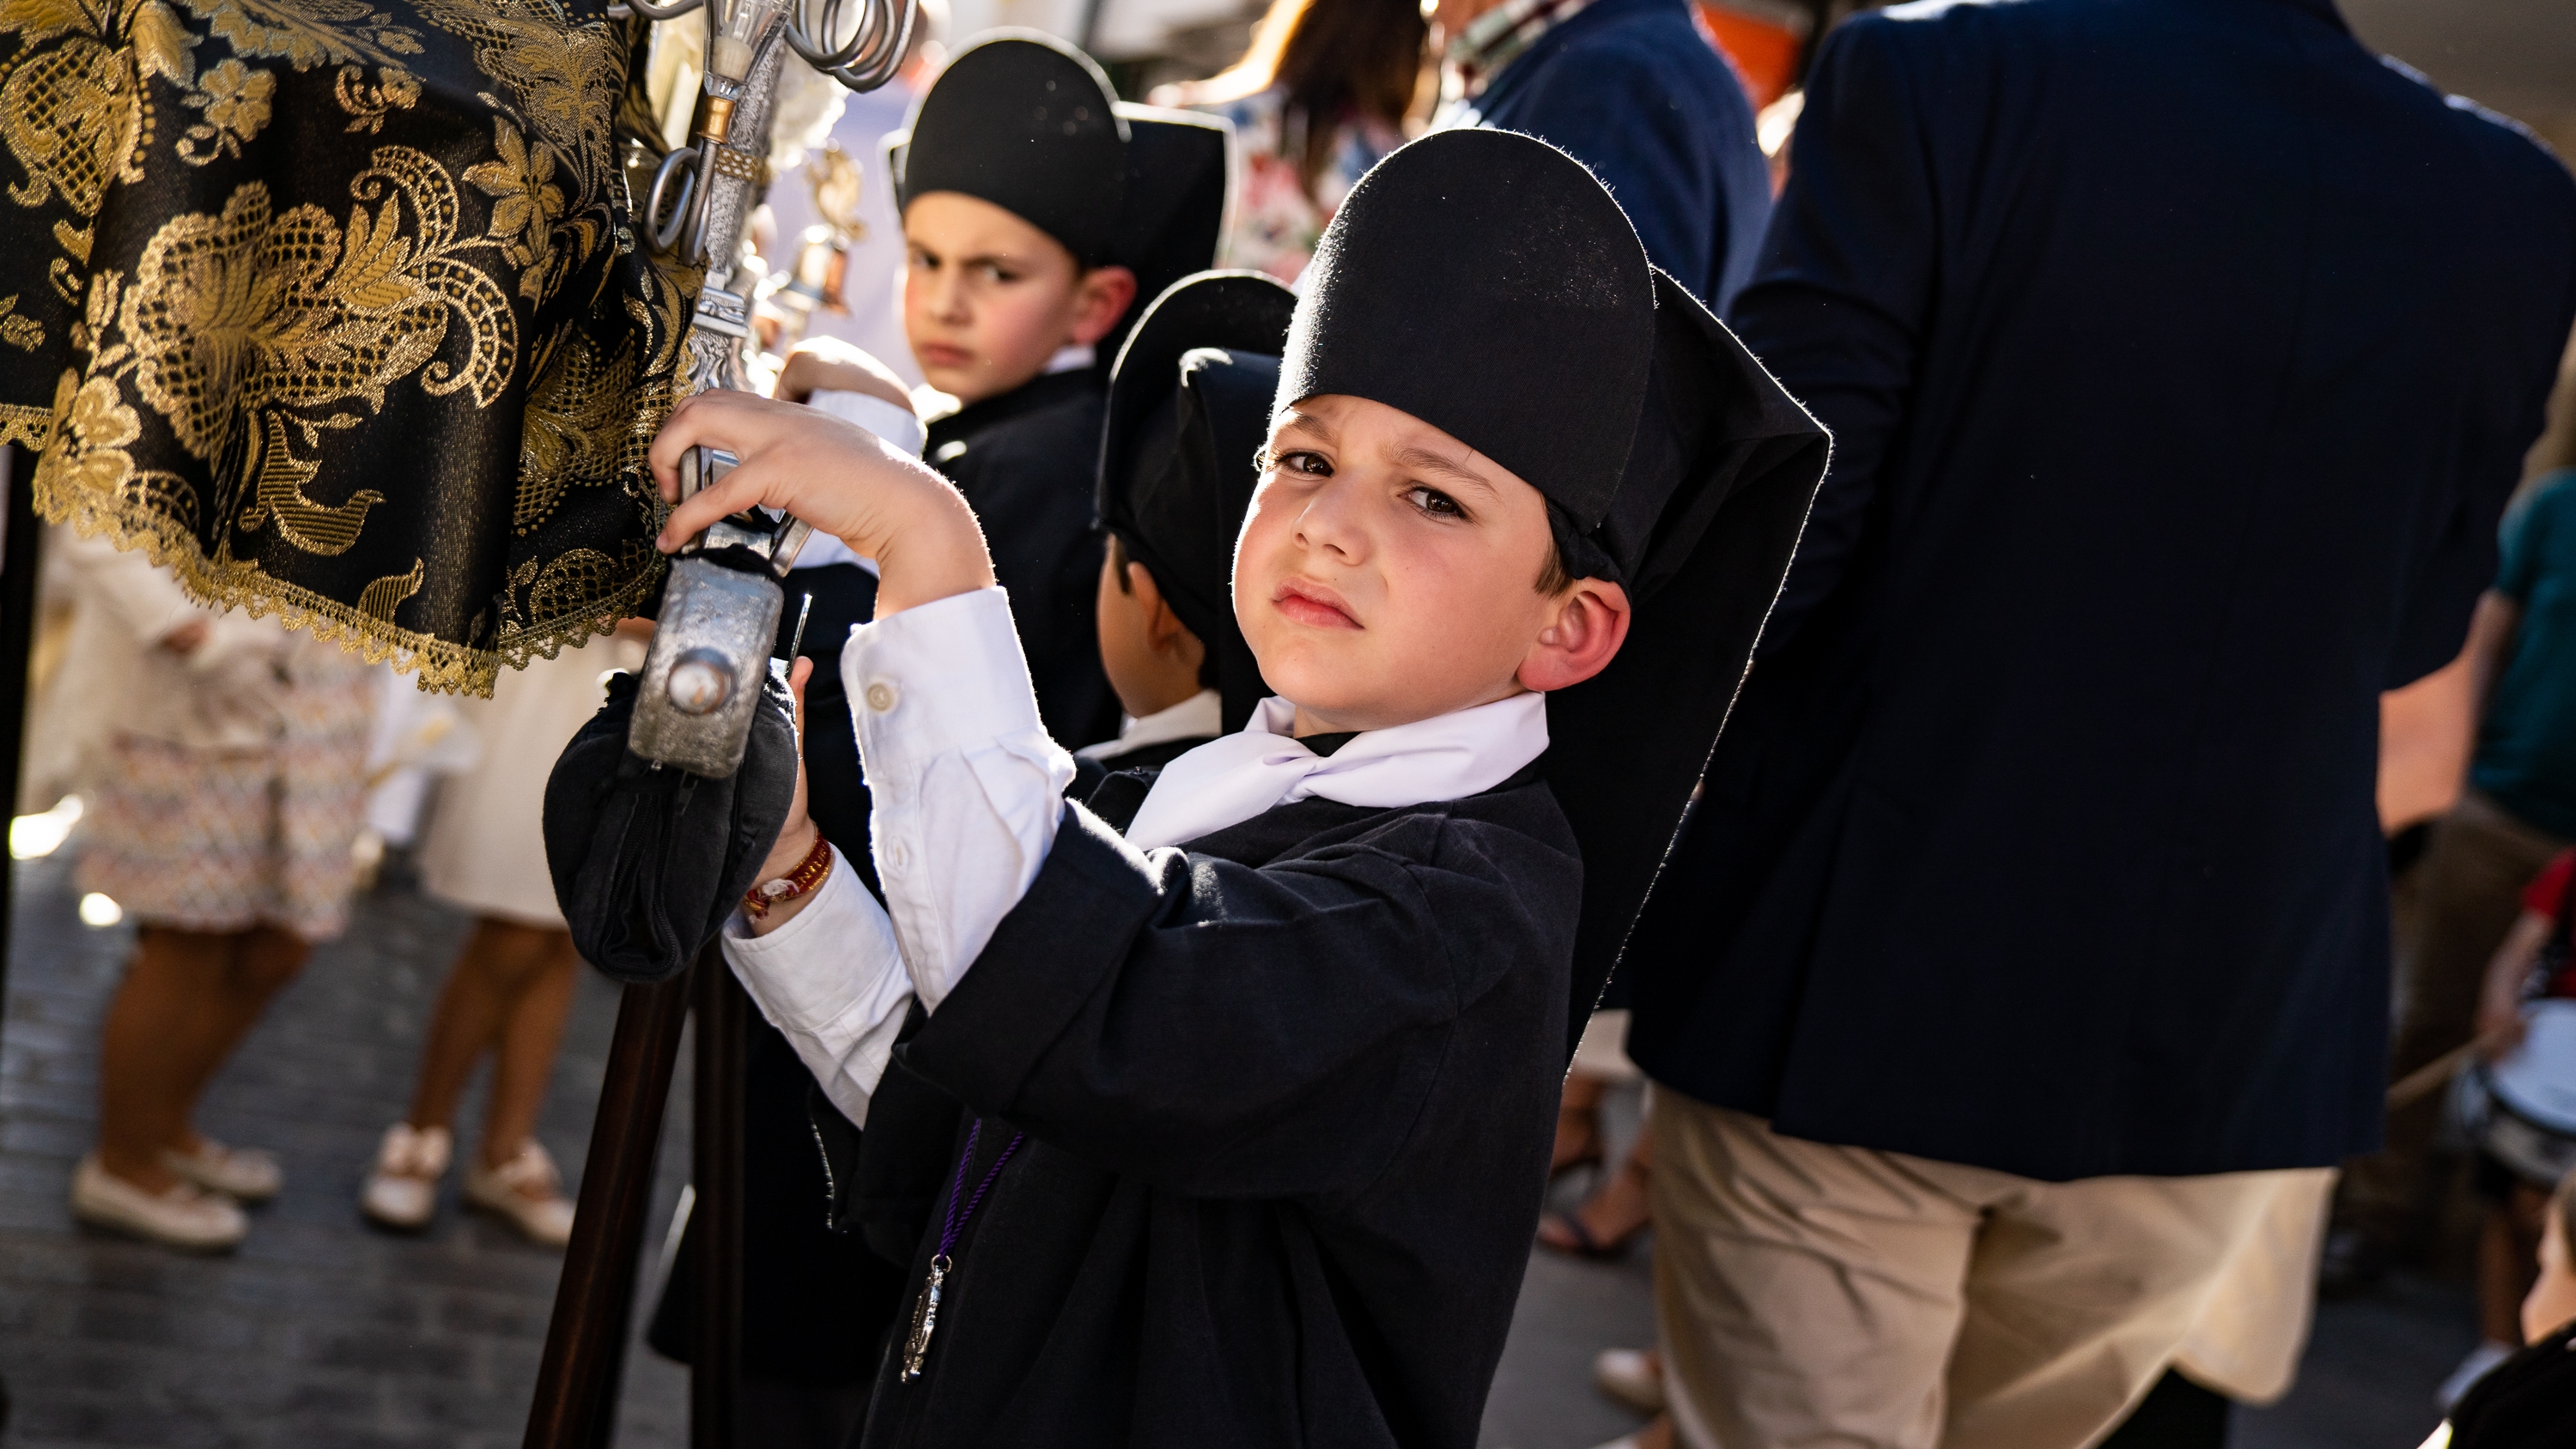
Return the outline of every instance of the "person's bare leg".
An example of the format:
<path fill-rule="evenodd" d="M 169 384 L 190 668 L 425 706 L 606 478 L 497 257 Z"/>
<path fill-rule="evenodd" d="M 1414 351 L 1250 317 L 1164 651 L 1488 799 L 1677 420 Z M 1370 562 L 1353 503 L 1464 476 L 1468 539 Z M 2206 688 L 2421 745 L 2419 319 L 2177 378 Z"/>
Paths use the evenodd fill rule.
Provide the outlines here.
<path fill-rule="evenodd" d="M 145 926 L 138 934 L 136 954 L 107 1017 L 102 1036 L 100 1162 L 106 1171 L 150 1192 L 165 1191 L 176 1180 L 159 1161 L 162 1151 L 191 1151 L 198 1141 L 189 1120 L 202 1092 L 275 995 L 300 969 L 307 947 L 297 937 L 268 928 L 230 935 Z"/>
<path fill-rule="evenodd" d="M 193 1113 L 206 1088 L 281 991 L 299 976 L 310 954 L 310 944 L 290 931 L 264 925 L 222 938 L 231 944 L 229 957 L 217 981 L 214 1008 L 203 1014 L 206 1034 L 191 1063 L 193 1074 L 187 1088 L 175 1151 L 195 1151 L 201 1142 L 192 1125 Z"/>
<path fill-rule="evenodd" d="M 106 1015 L 101 1042 L 101 1114 L 98 1154 L 103 1170 L 151 1193 L 167 1191 L 177 1180 L 159 1160 L 163 1150 L 183 1147 L 188 1108 L 212 1026 L 208 1001 L 231 955 L 230 938 L 206 933 L 175 931 L 146 925 L 138 932 L 135 953 Z"/>
<path fill-rule="evenodd" d="M 531 1136 L 544 1099 L 559 1042 L 571 1006 L 580 962 L 568 931 L 550 931 L 543 952 L 519 981 L 501 1026 L 491 1098 L 480 1148 L 481 1161 L 487 1169 L 497 1169 L 513 1159 Z"/>
<path fill-rule="evenodd" d="M 1652 1163 L 1652 1135 L 1642 1134 L 1617 1171 L 1610 1175 L 1567 1217 L 1543 1216 L 1537 1235 L 1542 1243 L 1561 1252 L 1581 1252 L 1592 1246 L 1607 1248 L 1623 1243 L 1646 1225 L 1650 1217 L 1649 1187 Z"/>
<path fill-rule="evenodd" d="M 2520 1306 L 2537 1275 L 2537 1248 L 2544 1227 L 2548 1197 L 2542 1190 L 2518 1182 L 2513 1185 L 2506 1203 L 2491 1208 L 2479 1242 L 2478 1265 L 2481 1336 L 2489 1342 L 2513 1345 L 2522 1344 Z"/>
<path fill-rule="evenodd" d="M 408 1121 L 416 1128 L 452 1128 L 456 1102 L 481 1055 L 500 1041 L 513 1003 L 532 968 L 542 965 L 547 938 L 557 933 L 484 916 L 477 924 L 448 972 L 424 1047 Z"/>
<path fill-rule="evenodd" d="M 1552 1173 L 1560 1173 L 1579 1163 L 1598 1160 L 1604 1144 L 1598 1108 L 1609 1084 L 1601 1078 L 1578 1071 L 1568 1074 L 1562 1093 L 1551 1167 Z"/>

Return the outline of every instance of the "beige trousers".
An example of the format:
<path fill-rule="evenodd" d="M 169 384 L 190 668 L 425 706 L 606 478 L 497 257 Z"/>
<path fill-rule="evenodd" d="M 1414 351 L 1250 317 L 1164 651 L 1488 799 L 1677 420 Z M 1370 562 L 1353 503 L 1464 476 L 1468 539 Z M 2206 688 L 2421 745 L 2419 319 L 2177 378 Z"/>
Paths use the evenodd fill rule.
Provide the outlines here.
<path fill-rule="evenodd" d="M 2218 1387 L 2261 1395 L 2284 1388 L 2306 1329 L 2307 1280 L 2331 1169 L 2047 1183 L 1990 1170 L 1773 1135 L 1764 1120 L 1659 1090 L 1654 1118 L 1657 1307 L 1669 1397 L 1683 1442 L 1704 1449 L 2081 1449 L 2108 1433 L 2196 1338 L 2204 1341 Z M 2281 1300 L 2249 1314 L 2240 1287 L 2268 1276 Z"/>

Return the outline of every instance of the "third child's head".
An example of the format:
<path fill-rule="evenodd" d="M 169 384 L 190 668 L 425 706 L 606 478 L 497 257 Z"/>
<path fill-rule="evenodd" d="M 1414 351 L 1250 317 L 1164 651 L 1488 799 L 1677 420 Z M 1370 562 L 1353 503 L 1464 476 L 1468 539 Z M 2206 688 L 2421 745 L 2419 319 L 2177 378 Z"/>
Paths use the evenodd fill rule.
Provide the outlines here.
<path fill-rule="evenodd" d="M 979 43 L 960 53 L 925 96 L 903 149 L 898 184 L 907 259 L 902 321 L 927 383 L 970 404 L 1008 392 L 1040 375 L 1061 349 L 1096 344 L 1116 327 L 1135 299 L 1135 274 L 1107 260 L 1119 220 L 1126 178 L 1126 129 L 1099 70 L 1077 52 L 1042 37 L 1012 35 Z"/>
<path fill-rule="evenodd" d="M 1629 598 L 1607 557 L 1584 542 L 1616 498 L 1643 401 L 1656 332 L 1653 276 L 1632 227 L 1600 184 L 1569 157 L 1527 137 L 1485 130 L 1439 133 L 1395 152 L 1352 191 L 1323 239 L 1299 305 L 1264 454 L 1265 471 L 1235 552 L 1234 613 L 1271 687 L 1299 708 L 1299 731 L 1379 729 L 1531 691 L 1562 690 L 1600 673 L 1618 651 L 1629 625 Z"/>

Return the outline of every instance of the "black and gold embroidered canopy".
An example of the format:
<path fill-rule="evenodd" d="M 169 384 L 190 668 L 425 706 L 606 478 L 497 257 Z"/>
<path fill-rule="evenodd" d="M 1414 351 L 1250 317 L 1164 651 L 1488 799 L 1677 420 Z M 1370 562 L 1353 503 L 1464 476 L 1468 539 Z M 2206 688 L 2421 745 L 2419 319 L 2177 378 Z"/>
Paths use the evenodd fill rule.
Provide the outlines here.
<path fill-rule="evenodd" d="M 34 497 L 44 516 L 148 550 L 203 600 L 270 613 L 418 673 L 425 687 L 488 691 L 499 667 L 553 653 L 635 611 L 658 585 L 657 510 L 642 455 L 668 407 L 695 281 L 651 266 L 631 225 L 616 122 L 642 25 L 607 19 L 603 0 L 0 0 L 0 347 L 0 437 L 38 450 Z"/>

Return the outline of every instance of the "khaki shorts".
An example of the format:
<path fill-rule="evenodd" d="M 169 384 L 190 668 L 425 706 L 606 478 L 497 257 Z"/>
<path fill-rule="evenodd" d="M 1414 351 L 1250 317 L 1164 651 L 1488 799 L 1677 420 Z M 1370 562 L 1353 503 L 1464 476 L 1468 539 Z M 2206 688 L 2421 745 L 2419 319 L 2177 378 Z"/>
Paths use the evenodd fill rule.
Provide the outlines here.
<path fill-rule="evenodd" d="M 1682 1439 L 1697 1449 L 1937 1449 L 2081 1449 L 2108 1433 L 2176 1360 L 2211 1386 L 2247 1398 L 2283 1391 L 2301 1343 L 2330 1169 L 2169 1178 L 2123 1177 L 2048 1183 L 1974 1167 L 1776 1136 L 1763 1120 L 1659 1090 L 1653 1119 L 1657 1302 L 1668 1391 Z"/>

